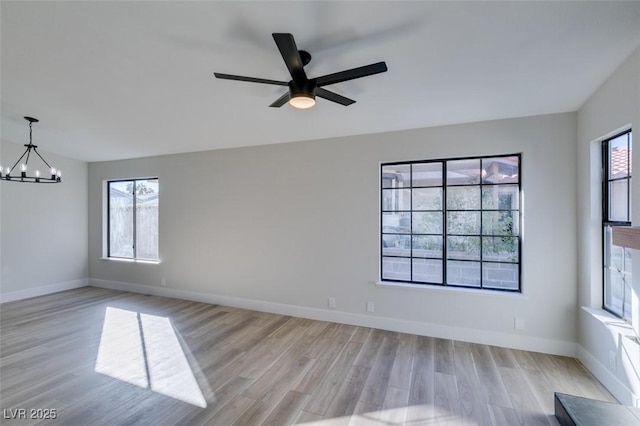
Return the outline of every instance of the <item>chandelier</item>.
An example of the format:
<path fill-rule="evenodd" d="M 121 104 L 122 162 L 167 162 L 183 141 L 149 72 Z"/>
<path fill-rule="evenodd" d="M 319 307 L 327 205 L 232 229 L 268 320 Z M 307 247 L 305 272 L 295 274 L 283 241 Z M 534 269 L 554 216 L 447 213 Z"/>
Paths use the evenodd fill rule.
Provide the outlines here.
<path fill-rule="evenodd" d="M 7 181 L 33 183 L 61 183 L 61 171 L 50 165 L 37 150 L 37 145 L 32 144 L 32 123 L 40 121 L 32 117 L 24 117 L 29 123 L 29 143 L 24 145 L 26 149 L 20 158 L 14 163 L 12 167 L 3 168 L 0 164 L 0 179 Z M 31 168 L 28 164 L 32 152 L 36 154 L 46 168 L 43 167 L 45 175 L 41 176 L 40 169 L 35 169 L 33 174 L 29 174 Z M 19 163 L 20 165 L 18 170 L 15 170 Z"/>

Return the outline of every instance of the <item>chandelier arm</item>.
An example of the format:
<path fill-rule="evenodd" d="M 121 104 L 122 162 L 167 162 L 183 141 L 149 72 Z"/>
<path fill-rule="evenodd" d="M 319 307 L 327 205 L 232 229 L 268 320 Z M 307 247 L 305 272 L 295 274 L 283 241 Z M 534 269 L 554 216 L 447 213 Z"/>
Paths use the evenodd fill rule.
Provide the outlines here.
<path fill-rule="evenodd" d="M 52 168 L 49 164 L 39 153 L 35 147 L 34 146 L 33 150 L 39 157 L 50 169 Z"/>
<path fill-rule="evenodd" d="M 29 148 L 27 148 L 20 158 L 19 158 L 11 168 L 10 170 L 13 171 L 13 170 L 27 153 L 29 152 Z"/>

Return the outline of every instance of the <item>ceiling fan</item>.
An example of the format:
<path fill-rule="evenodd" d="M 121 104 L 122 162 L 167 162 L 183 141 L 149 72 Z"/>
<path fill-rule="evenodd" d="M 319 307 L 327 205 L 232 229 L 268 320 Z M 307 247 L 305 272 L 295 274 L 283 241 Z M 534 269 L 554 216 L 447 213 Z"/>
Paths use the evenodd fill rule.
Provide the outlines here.
<path fill-rule="evenodd" d="M 267 84 L 285 86 L 289 87 L 289 91 L 273 102 L 269 107 L 281 107 L 287 102 L 294 107 L 302 109 L 309 108 L 315 105 L 315 96 L 346 106 L 356 103 L 355 101 L 323 88 L 325 86 L 363 77 L 388 71 L 385 61 L 309 79 L 303 68 L 311 61 L 311 54 L 303 50 L 298 50 L 293 35 L 288 33 L 272 33 L 274 40 L 286 64 L 292 78 L 289 82 L 242 76 L 219 73 L 213 73 L 217 78 L 224 79 Z"/>

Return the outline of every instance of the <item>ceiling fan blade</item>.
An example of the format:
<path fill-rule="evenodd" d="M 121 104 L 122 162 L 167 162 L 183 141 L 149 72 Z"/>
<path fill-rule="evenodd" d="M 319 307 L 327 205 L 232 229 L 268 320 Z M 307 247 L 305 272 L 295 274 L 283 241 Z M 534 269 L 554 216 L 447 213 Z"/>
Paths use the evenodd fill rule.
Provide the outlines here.
<path fill-rule="evenodd" d="M 295 42 L 293 35 L 288 33 L 273 33 L 272 35 L 277 46 L 294 81 L 302 82 L 307 80 L 306 74 L 303 68 L 304 65 Z"/>
<path fill-rule="evenodd" d="M 322 76 L 315 79 L 317 87 L 333 84 L 359 78 L 388 71 L 385 61 L 376 63 L 356 68 Z"/>
<path fill-rule="evenodd" d="M 240 81 L 258 83 L 269 84 L 273 85 L 288 86 L 287 82 L 278 81 L 266 79 L 249 77 L 219 73 L 214 73 L 216 78 Z"/>
<path fill-rule="evenodd" d="M 289 92 L 287 92 L 279 98 L 270 105 L 268 106 L 273 107 L 281 107 L 289 101 L 290 96 Z"/>
<path fill-rule="evenodd" d="M 352 104 L 356 102 L 356 101 L 345 97 L 333 92 L 327 90 L 322 88 L 316 88 L 316 96 L 338 103 L 342 105 L 347 106 Z"/>

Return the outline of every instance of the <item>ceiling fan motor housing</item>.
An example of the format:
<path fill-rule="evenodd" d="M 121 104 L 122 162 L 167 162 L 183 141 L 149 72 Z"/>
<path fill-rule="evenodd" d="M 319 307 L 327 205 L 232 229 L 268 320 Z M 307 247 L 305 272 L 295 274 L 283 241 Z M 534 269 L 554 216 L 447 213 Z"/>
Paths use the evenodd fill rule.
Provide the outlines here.
<path fill-rule="evenodd" d="M 298 97 L 306 97 L 310 98 L 315 99 L 316 86 L 315 81 L 311 80 L 299 81 L 291 80 L 288 84 L 291 98 Z"/>

